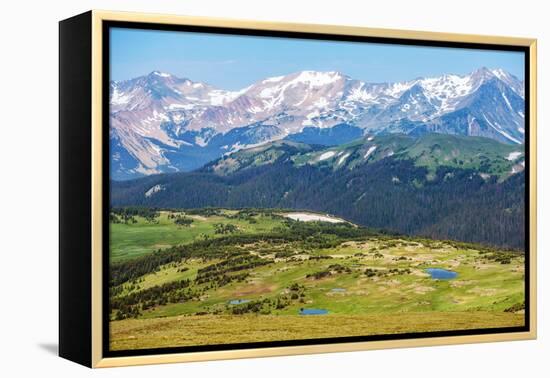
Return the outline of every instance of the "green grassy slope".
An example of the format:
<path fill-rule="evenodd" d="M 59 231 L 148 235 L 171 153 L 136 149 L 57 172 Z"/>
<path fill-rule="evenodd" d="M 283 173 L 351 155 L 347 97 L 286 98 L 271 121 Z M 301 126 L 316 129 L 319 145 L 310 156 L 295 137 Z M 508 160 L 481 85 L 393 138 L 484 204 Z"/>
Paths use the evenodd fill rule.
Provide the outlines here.
<path fill-rule="evenodd" d="M 119 226 L 126 226 L 126 238 L 133 238 L 128 247 L 119 242 L 118 260 L 111 261 L 114 267 L 124 263 L 130 269 L 147 261 L 149 255 L 128 259 L 143 240 L 152 246 L 188 243 L 184 246 L 158 253 L 158 257 L 167 252 L 169 259 L 149 261 L 165 261 L 161 265 L 112 288 L 112 299 L 118 308 L 112 311 L 111 334 L 114 349 L 305 338 L 355 335 L 512 326 L 521 325 L 523 321 L 522 308 L 524 301 L 524 256 L 520 254 L 463 243 L 382 235 L 346 223 L 300 222 L 286 220 L 283 211 L 263 212 L 219 210 L 214 214 L 192 215 L 195 227 L 209 238 L 199 237 L 194 227 L 177 227 L 169 212 L 162 212 L 157 224 L 149 224 L 144 220 Z M 435 280 L 425 271 L 429 268 L 440 268 L 455 271 L 459 275 L 451 280 Z M 300 316 L 301 309 L 325 309 L 328 315 Z M 230 234 L 215 234 L 220 224 L 237 226 Z M 156 233 L 163 233 L 176 235 L 171 239 L 161 239 Z M 333 328 L 339 321 L 347 325 L 343 328 Z M 243 300 L 241 304 L 230 304 L 234 300 Z M 248 324 L 250 332 L 242 333 Z"/>
<path fill-rule="evenodd" d="M 416 138 L 399 134 L 382 135 L 360 139 L 350 143 L 318 151 L 296 154 L 292 158 L 297 165 L 309 164 L 329 166 L 335 169 L 347 168 L 352 169 L 358 165 L 376 161 L 392 156 L 397 159 L 410 159 L 414 161 L 416 166 L 428 168 L 433 173 L 439 166 L 446 166 L 463 169 L 473 169 L 483 174 L 499 176 L 502 180 L 511 174 L 513 167 L 523 160 L 523 146 L 511 145 L 498 142 L 492 139 L 480 137 L 470 137 L 433 133 Z M 516 154 L 511 157 L 511 152 Z"/>
<path fill-rule="evenodd" d="M 255 234 L 269 231 L 279 223 L 269 217 L 257 216 L 255 224 L 237 219 L 230 219 L 223 215 L 219 215 L 206 217 L 201 215 L 187 215 L 183 212 L 173 213 L 177 215 L 187 216 L 193 219 L 193 223 L 188 227 L 177 226 L 173 220 L 168 219 L 168 212 L 164 211 L 152 222 L 140 216 L 133 217 L 138 223 L 111 223 L 110 257 L 112 262 L 119 262 L 145 255 L 157 250 L 176 245 L 189 243 L 209 237 L 219 237 L 223 235 L 215 233 L 215 224 L 235 224 L 242 232 Z M 236 213 L 236 211 L 224 210 L 225 215 L 230 215 Z"/>
<path fill-rule="evenodd" d="M 524 326 L 524 315 L 509 313 L 475 312 L 432 312 L 428 315 L 421 312 L 413 313 L 352 315 L 325 315 L 321 320 L 319 316 L 229 315 L 177 316 L 153 319 L 132 319 L 111 323 L 111 350 L 121 350 L 198 345 L 209 345 L 284 340 L 288 340 L 396 334 L 406 332 L 427 332 L 455 330 L 482 329 L 515 326 Z"/>

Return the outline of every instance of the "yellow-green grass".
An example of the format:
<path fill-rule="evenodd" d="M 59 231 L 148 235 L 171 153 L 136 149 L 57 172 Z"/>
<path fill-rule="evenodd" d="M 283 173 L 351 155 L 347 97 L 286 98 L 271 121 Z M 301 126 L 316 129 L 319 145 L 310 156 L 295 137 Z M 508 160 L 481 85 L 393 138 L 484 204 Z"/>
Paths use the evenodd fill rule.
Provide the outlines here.
<path fill-rule="evenodd" d="M 235 224 L 242 233 L 257 234 L 271 231 L 276 226 L 282 222 L 268 216 L 258 215 L 253 218 L 258 222 L 253 224 L 245 220 L 228 218 L 222 215 L 205 217 L 201 216 L 188 216 L 194 219 L 190 227 L 184 227 L 176 225 L 173 219 L 169 219 L 169 212 L 161 211 L 155 222 L 151 222 L 140 216 L 136 216 L 137 223 L 133 224 L 116 223 L 110 225 L 110 261 L 114 263 L 142 256 L 157 250 L 183 244 L 191 243 L 205 236 L 212 237 L 224 236 L 215 232 L 215 224 Z M 228 214 L 235 213 L 228 210 Z M 186 214 L 181 212 L 173 214 Z"/>
<path fill-rule="evenodd" d="M 115 296 L 118 297 L 148 289 L 155 286 L 159 286 L 170 282 L 182 280 L 194 280 L 197 274 L 198 269 L 202 268 L 217 261 L 218 260 L 211 260 L 207 263 L 200 259 L 195 259 L 191 260 L 187 260 L 185 263 L 169 264 L 171 265 L 162 266 L 158 271 L 144 275 L 140 279 L 136 284 L 127 282 L 122 285 L 122 291 Z"/>
<path fill-rule="evenodd" d="M 373 239 L 365 242 L 351 242 L 332 249 L 332 259 L 295 261 L 283 260 L 253 269 L 245 282 L 240 282 L 209 290 L 201 299 L 161 306 L 144 312 L 141 317 L 150 318 L 179 315 L 225 308 L 231 299 L 261 300 L 266 298 L 274 299 L 288 291 L 290 285 L 297 283 L 305 287 L 305 296 L 303 302 L 296 301 L 284 309 L 272 310 L 272 314 L 285 315 L 296 315 L 301 308 L 326 308 L 330 314 L 360 314 L 373 312 L 426 311 L 502 311 L 524 301 L 524 258 L 519 254 L 508 264 L 502 264 L 487 259 L 475 249 L 459 249 L 443 243 L 440 248 L 430 249 L 422 244 L 403 241 L 392 247 L 386 247 L 386 241 Z M 307 278 L 308 274 L 326 270 L 335 263 L 350 268 L 352 273 L 337 273 L 322 279 Z M 424 270 L 431 267 L 449 269 L 458 273 L 457 278 L 452 280 L 434 280 Z M 410 270 L 410 274 L 393 273 L 385 277 L 367 277 L 364 273 L 367 268 L 386 273 L 391 269 Z M 168 279 L 174 267 L 147 276 L 144 282 L 148 284 L 155 276 Z M 361 251 L 368 251 L 373 248 L 384 257 L 376 257 L 374 252 L 367 252 L 360 256 L 354 256 Z M 198 263 L 192 261 L 188 275 L 197 270 Z M 331 289 L 344 289 L 344 292 L 335 292 Z M 397 260 L 406 255 L 408 260 Z"/>
<path fill-rule="evenodd" d="M 266 260 L 268 264 L 246 269 L 246 279 L 218 286 L 209 282 L 198 284 L 194 281 L 198 270 L 222 260 L 210 258 L 190 258 L 168 264 L 131 282 L 125 282 L 115 296 L 120 297 L 175 281 L 190 279 L 189 291 L 200 294 L 177 303 L 168 303 L 141 310 L 136 319 L 111 321 L 112 348 L 118 349 L 278 340 L 357 335 L 518 326 L 523 324 L 525 314 L 517 310 L 525 300 L 524 275 L 524 255 L 506 253 L 505 264 L 491 256 L 499 256 L 499 251 L 487 251 L 472 245 L 415 238 L 391 238 L 387 236 L 369 236 L 356 240 L 343 242 L 331 248 L 309 249 L 303 244 L 281 240 L 274 243 L 263 242 L 260 235 L 281 224 L 279 220 L 260 215 L 256 224 L 219 215 L 206 218 L 196 216 L 195 227 L 213 227 L 216 222 L 237 224 L 241 232 L 256 233 L 260 236 L 254 243 L 235 245 L 239 249 Z M 251 313 L 232 316 L 232 309 L 243 305 L 231 305 L 230 300 L 243 299 L 253 302 L 267 300 L 272 304 L 293 294 L 288 288 L 298 283 L 300 295 L 281 308 L 265 305 L 256 316 Z M 459 275 L 453 280 L 435 280 L 426 272 L 426 268 L 440 268 L 454 271 Z M 297 315 L 304 308 L 328 310 L 328 315 L 306 316 Z M 133 227 L 151 236 L 147 225 L 137 224 L 126 226 Z M 159 222 L 166 227 L 174 227 L 164 212 Z M 330 275 L 315 280 L 311 274 L 330 270 Z M 192 227 L 180 229 L 184 233 L 192 233 Z M 344 270 L 335 270 L 334 265 L 343 266 Z M 367 275 L 368 271 L 377 273 L 373 276 Z M 274 252 L 288 252 L 280 256 Z M 249 324 L 251 332 L 245 332 Z"/>
<path fill-rule="evenodd" d="M 409 333 L 508 327 L 520 326 L 524 325 L 524 317 L 518 314 L 499 312 L 446 312 L 412 313 L 381 314 L 304 316 L 294 315 L 243 315 L 235 316 L 227 315 L 181 316 L 153 319 L 129 319 L 110 323 L 110 350 L 125 350 L 168 347 L 223 344 L 286 340 L 294 340 L 354 336 L 361 336 Z"/>

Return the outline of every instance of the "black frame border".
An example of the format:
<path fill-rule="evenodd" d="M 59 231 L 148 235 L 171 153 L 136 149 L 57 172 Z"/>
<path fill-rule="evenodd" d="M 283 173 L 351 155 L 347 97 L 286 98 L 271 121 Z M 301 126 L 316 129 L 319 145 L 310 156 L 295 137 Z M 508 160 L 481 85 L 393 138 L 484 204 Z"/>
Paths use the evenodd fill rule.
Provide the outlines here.
<path fill-rule="evenodd" d="M 103 219 L 109 219 L 110 187 L 109 94 L 110 72 L 110 28 L 120 28 L 146 30 L 186 32 L 248 36 L 350 42 L 356 42 L 401 45 L 411 46 L 456 48 L 516 52 L 524 52 L 525 134 L 524 138 L 525 174 L 525 272 L 524 278 L 525 298 L 525 326 L 462 330 L 457 330 L 344 337 L 245 343 L 221 344 L 111 351 L 109 347 L 109 285 L 109 246 L 110 231 L 109 222 L 102 221 L 102 249 L 103 253 L 102 280 L 102 358 L 202 352 L 297 346 L 306 346 L 323 344 L 327 345 L 345 343 L 394 340 L 425 339 L 441 337 L 484 335 L 531 331 L 531 306 L 530 217 L 531 213 L 530 188 L 531 173 L 530 169 L 531 115 L 534 110 L 530 101 L 531 81 L 530 62 L 530 46 L 525 46 L 428 40 L 387 37 L 380 37 L 266 30 L 222 27 L 152 23 L 127 21 L 102 21 L 102 118 L 102 143 L 103 147 L 102 162 L 102 190 L 103 196 L 102 211 Z"/>

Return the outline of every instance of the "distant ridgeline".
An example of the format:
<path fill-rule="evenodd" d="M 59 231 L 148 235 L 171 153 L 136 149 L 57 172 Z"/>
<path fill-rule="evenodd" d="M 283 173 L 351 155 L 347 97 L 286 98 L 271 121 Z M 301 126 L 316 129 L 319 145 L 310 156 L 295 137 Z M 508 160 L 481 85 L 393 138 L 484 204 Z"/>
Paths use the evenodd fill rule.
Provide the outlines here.
<path fill-rule="evenodd" d="M 111 178 L 116 180 L 131 179 L 153 174 L 195 170 L 207 163 L 226 154 L 263 143 L 284 139 L 310 144 L 335 145 L 346 143 L 365 135 L 399 133 L 417 136 L 432 132 L 454 135 L 481 136 L 511 144 L 520 144 L 524 141 L 525 119 L 524 81 L 501 69 L 480 68 L 466 75 L 447 74 L 430 78 L 417 78 L 402 82 L 386 83 L 370 83 L 354 79 L 340 72 L 302 71 L 283 76 L 265 78 L 242 90 L 230 91 L 158 71 L 126 81 L 112 82 L 110 86 L 110 130 Z"/>
<path fill-rule="evenodd" d="M 165 208 L 192 208 L 213 207 L 236 208 L 285 208 L 304 209 L 330 213 L 366 227 L 375 227 L 407 234 L 482 243 L 523 250 L 525 237 L 524 229 L 525 183 L 523 145 L 512 145 L 481 137 L 462 137 L 439 134 L 428 134 L 418 138 L 397 134 L 361 138 L 350 143 L 327 148 L 290 141 L 272 142 L 258 147 L 242 150 L 218 159 L 195 171 L 156 175 L 128 181 L 111 181 L 111 206 L 145 206 Z"/>

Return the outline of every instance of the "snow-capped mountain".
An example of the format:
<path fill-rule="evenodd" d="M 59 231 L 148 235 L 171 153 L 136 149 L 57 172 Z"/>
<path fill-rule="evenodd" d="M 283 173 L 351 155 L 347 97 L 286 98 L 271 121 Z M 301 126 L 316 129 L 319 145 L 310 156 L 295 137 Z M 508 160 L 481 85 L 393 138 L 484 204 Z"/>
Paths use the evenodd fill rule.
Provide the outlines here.
<path fill-rule="evenodd" d="M 420 135 L 431 132 L 488 137 L 507 143 L 524 143 L 524 83 L 501 69 L 490 70 L 482 67 L 468 75 L 445 75 L 433 78 L 420 78 L 405 82 L 391 83 L 368 83 L 353 79 L 339 72 L 303 71 L 284 76 L 267 78 L 239 91 L 227 91 L 202 83 L 156 71 L 144 76 L 125 81 L 111 83 L 110 92 L 111 176 L 115 179 L 124 179 L 155 173 L 195 169 L 225 154 L 247 147 L 284 138 L 303 142 L 330 145 L 346 142 L 366 134 L 397 133 Z"/>

